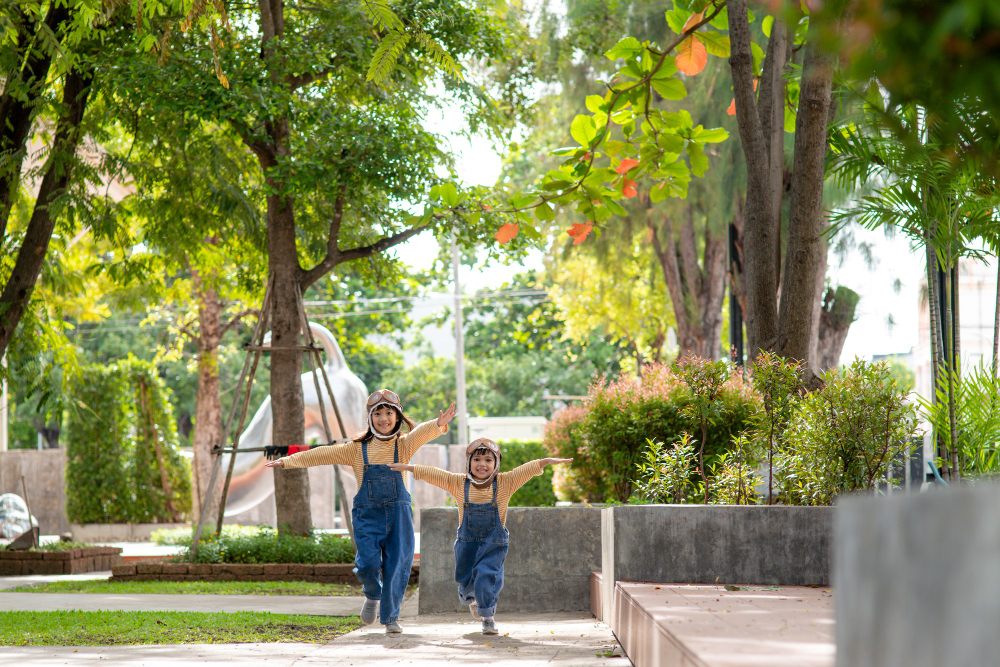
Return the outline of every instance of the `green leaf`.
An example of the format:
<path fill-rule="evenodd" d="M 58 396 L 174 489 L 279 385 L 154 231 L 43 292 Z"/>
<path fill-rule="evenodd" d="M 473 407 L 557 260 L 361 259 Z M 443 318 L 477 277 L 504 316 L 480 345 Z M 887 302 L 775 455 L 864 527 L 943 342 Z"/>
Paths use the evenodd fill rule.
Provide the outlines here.
<path fill-rule="evenodd" d="M 719 30 L 728 30 L 728 8 L 724 7 L 715 18 L 714 17 L 708 24 Z"/>
<path fill-rule="evenodd" d="M 459 197 L 455 183 L 448 182 L 440 185 L 440 193 L 442 202 L 449 208 L 455 207 L 459 201 Z"/>
<path fill-rule="evenodd" d="M 544 221 L 551 221 L 555 219 L 555 213 L 552 207 L 546 202 L 535 208 L 535 214 L 538 219 Z"/>
<path fill-rule="evenodd" d="M 597 135 L 597 128 L 591 116 L 577 115 L 572 122 L 570 131 L 572 138 L 584 146 L 590 146 L 592 142 Z"/>
<path fill-rule="evenodd" d="M 795 112 L 787 106 L 784 107 L 784 129 L 786 132 L 793 133 L 795 132 L 796 116 Z"/>
<path fill-rule="evenodd" d="M 627 59 L 632 58 L 642 52 L 644 48 L 637 38 L 629 36 L 621 40 L 605 54 L 610 60 Z"/>
<path fill-rule="evenodd" d="M 685 142 L 683 138 L 675 134 L 661 133 L 657 140 L 657 145 L 667 153 L 679 156 L 683 149 Z"/>
<path fill-rule="evenodd" d="M 661 182 L 653 186 L 649 191 L 649 195 L 651 203 L 658 203 L 665 200 L 669 197 L 670 190 L 666 189 L 666 183 Z"/>
<path fill-rule="evenodd" d="M 665 17 L 669 27 L 674 33 L 681 34 L 683 31 L 683 26 L 691 15 L 692 12 L 675 5 L 674 8 L 665 13 Z"/>
<path fill-rule="evenodd" d="M 621 216 L 627 216 L 628 214 L 627 210 L 618 203 L 612 200 L 607 200 L 606 205 L 611 212 L 616 215 Z"/>
<path fill-rule="evenodd" d="M 420 32 L 415 35 L 418 42 L 431 58 L 438 68 L 446 72 L 456 79 L 460 80 L 464 80 L 461 67 L 453 58 L 435 39 L 425 32 Z"/>
<path fill-rule="evenodd" d="M 675 78 L 669 78 L 665 79 L 652 79 L 650 82 L 654 90 L 666 100 L 680 100 L 687 96 L 687 91 L 683 82 Z"/>
<path fill-rule="evenodd" d="M 533 203 L 536 198 L 533 194 L 519 193 L 512 196 L 510 201 L 513 208 L 520 209 L 524 209 Z"/>
<path fill-rule="evenodd" d="M 763 19 L 762 24 L 762 30 L 765 36 L 770 38 L 771 34 L 771 30 L 774 22 L 774 18 L 772 15 L 768 15 Z"/>
<path fill-rule="evenodd" d="M 725 58 L 729 58 L 731 53 L 730 38 L 726 35 L 715 32 L 702 32 L 697 34 L 705 46 L 708 53 L 715 56 Z"/>
<path fill-rule="evenodd" d="M 604 112 L 606 111 L 606 103 L 604 97 L 597 95 L 588 95 L 585 100 L 586 108 L 593 113 Z"/>
<path fill-rule="evenodd" d="M 399 31 L 390 31 L 381 41 L 372 58 L 367 74 L 367 81 L 374 81 L 378 84 L 383 84 L 395 68 L 397 62 L 403 51 L 410 40 L 410 35 Z"/>
<path fill-rule="evenodd" d="M 554 180 L 545 181 L 541 186 L 543 190 L 550 191 L 562 190 L 572 185 L 572 181 L 564 180 L 560 180 L 552 179 Z"/>
<path fill-rule="evenodd" d="M 387 30 L 394 30 L 403 31 L 404 27 L 403 23 L 392 9 L 385 3 L 372 0 L 362 0 L 363 9 L 365 13 L 376 28 Z"/>
<path fill-rule="evenodd" d="M 703 150 L 703 145 L 692 141 L 688 146 L 687 150 L 691 166 L 691 170 L 694 175 L 701 178 L 707 171 L 709 167 L 708 159 Z"/>
<path fill-rule="evenodd" d="M 753 65 L 754 73 L 759 76 L 761 71 L 761 63 L 764 57 L 764 53 L 761 47 L 755 42 L 751 42 L 751 48 L 753 60 Z"/>
<path fill-rule="evenodd" d="M 725 141 L 729 136 L 728 132 L 722 128 L 712 128 L 710 129 L 701 129 L 697 133 L 693 132 L 692 137 L 697 139 L 698 142 L 703 143 L 717 143 Z M 699 130 L 700 126 L 694 130 Z"/>

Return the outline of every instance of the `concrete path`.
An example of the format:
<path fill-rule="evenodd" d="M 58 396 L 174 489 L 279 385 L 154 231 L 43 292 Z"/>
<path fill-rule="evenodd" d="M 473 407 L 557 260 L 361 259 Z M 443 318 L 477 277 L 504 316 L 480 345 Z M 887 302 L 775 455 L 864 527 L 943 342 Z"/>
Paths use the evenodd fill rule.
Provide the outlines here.
<path fill-rule="evenodd" d="M 197 664 L 211 667 L 268 662 L 268 667 L 295 667 L 340 665 L 346 667 L 435 667 L 479 665 L 508 667 L 629 667 L 610 629 L 585 612 L 574 613 L 498 616 L 499 637 L 481 635 L 481 623 L 466 614 L 445 614 L 416 616 L 417 594 L 404 600 L 401 616 L 403 635 L 388 636 L 379 624 L 363 627 L 326 644 L 243 644 L 79 647 L 3 647 L 4 664 L 29 664 L 33 667 L 62 666 L 66 664 L 108 667 L 170 667 L 181 664 Z M 209 596 L 175 596 L 189 600 Z M 239 596 L 256 599 L 259 607 L 261 596 Z M 618 658 L 607 658 L 603 654 L 613 652 Z M 38 598 L 45 594 L 18 594 Z M 277 596 L 268 596 L 268 606 Z"/>
<path fill-rule="evenodd" d="M 71 610 L 94 611 L 174 611 L 219 612 L 260 611 L 284 614 L 302 614 L 328 616 L 344 616 L 359 613 L 364 600 L 362 596 L 236 595 L 132 594 L 43 593 L 22 593 L 0 592 L 0 611 L 50 611 Z"/>

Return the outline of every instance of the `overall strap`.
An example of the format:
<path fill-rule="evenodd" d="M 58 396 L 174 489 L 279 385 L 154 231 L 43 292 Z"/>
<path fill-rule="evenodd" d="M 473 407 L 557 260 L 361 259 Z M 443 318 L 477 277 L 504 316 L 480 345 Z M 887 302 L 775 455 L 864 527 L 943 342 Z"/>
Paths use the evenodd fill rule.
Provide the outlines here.
<path fill-rule="evenodd" d="M 362 447 L 363 465 L 368 466 L 369 464 L 368 460 L 367 447 L 368 441 L 363 439 L 361 443 Z"/>
<path fill-rule="evenodd" d="M 498 477 L 495 477 L 493 481 L 493 498 L 492 502 L 495 504 L 497 503 L 498 481 Z"/>
<path fill-rule="evenodd" d="M 397 435 L 394 442 L 394 463 L 399 463 L 399 450 L 398 445 L 399 439 Z"/>
<path fill-rule="evenodd" d="M 467 506 L 469 503 L 469 494 L 470 480 L 466 477 L 464 487 L 464 501 Z"/>

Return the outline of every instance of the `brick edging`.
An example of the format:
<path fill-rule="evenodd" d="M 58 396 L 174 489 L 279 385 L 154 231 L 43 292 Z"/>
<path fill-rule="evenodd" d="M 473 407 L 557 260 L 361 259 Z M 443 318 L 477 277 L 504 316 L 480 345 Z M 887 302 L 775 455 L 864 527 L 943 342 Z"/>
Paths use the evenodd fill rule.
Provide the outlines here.
<path fill-rule="evenodd" d="M 122 563 L 122 548 L 112 547 L 85 547 L 58 551 L 24 551 L 4 550 L 0 551 L 0 575 L 7 576 L 49 574 L 79 574 L 88 572 L 110 570 Z"/>
<path fill-rule="evenodd" d="M 213 564 L 174 562 L 138 562 L 117 565 L 112 568 L 112 581 L 146 581 L 150 580 L 175 581 L 306 581 L 322 583 L 359 583 L 353 571 L 354 563 L 340 564 L 279 563 L 257 564 Z M 409 582 L 416 583 L 419 571 L 419 564 L 414 564 Z"/>

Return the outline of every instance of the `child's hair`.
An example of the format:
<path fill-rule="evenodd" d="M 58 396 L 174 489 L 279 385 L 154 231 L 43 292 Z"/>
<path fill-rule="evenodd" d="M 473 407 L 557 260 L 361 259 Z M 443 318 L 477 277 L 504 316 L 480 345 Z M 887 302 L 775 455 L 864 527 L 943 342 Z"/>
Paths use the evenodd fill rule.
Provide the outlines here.
<path fill-rule="evenodd" d="M 494 452 L 490 449 L 486 447 L 480 447 L 473 451 L 472 457 L 479 455 L 488 455 L 493 458 L 496 459 Z"/>
<path fill-rule="evenodd" d="M 404 424 L 407 428 L 407 431 L 412 431 L 416 425 L 415 421 L 407 416 L 395 406 L 388 405 L 384 407 L 390 407 L 396 412 L 397 422 L 396 430 L 398 434 Z M 366 443 L 374 438 L 375 434 L 372 428 L 370 417 L 366 430 L 357 434 L 352 438 L 354 441 Z"/>

